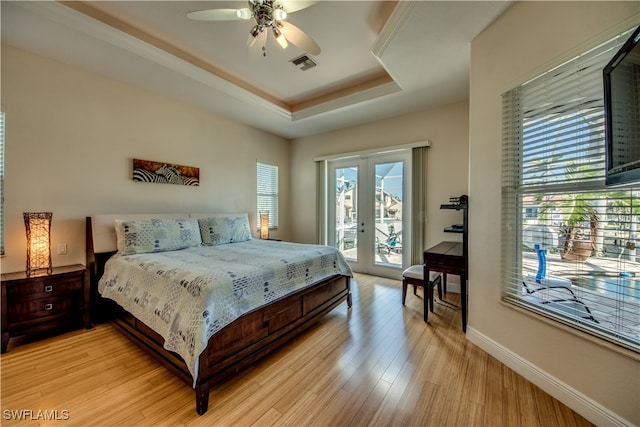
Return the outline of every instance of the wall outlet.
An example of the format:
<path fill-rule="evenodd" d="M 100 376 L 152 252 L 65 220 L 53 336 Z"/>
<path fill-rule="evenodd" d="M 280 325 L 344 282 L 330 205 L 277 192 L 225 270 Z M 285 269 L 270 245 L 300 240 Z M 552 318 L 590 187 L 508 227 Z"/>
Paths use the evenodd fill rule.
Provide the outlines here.
<path fill-rule="evenodd" d="M 66 255 L 67 253 L 67 244 L 65 243 L 59 243 L 58 246 L 58 254 L 61 255 Z"/>

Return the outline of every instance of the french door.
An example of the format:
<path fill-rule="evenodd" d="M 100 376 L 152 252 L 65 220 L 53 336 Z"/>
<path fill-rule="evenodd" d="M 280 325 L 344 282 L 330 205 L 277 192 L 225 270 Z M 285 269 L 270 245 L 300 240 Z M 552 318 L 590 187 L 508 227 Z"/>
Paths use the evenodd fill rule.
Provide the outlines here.
<path fill-rule="evenodd" d="M 400 279 L 403 265 L 409 265 L 411 244 L 410 203 L 410 150 L 398 153 L 330 161 L 328 174 L 330 194 L 328 206 L 329 210 L 329 243 L 339 249 L 348 261 L 354 271 L 369 274 Z"/>

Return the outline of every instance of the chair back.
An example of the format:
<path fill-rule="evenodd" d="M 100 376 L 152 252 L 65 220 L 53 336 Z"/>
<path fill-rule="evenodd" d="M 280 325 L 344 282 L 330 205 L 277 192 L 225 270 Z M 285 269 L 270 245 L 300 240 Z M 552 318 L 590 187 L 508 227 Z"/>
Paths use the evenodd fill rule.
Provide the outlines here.
<path fill-rule="evenodd" d="M 542 279 L 544 279 L 546 275 L 546 251 L 541 248 L 539 244 L 535 244 L 534 247 L 538 257 L 538 268 L 536 276 L 536 282 L 541 284 Z"/>

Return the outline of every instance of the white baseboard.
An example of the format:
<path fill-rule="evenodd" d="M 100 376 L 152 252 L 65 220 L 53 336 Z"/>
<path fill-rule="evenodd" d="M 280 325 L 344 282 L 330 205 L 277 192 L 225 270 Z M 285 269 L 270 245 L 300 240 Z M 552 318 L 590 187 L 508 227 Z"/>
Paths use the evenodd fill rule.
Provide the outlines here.
<path fill-rule="evenodd" d="M 546 392 L 597 426 L 618 426 L 622 427 L 632 425 L 630 422 L 619 416 L 565 383 L 556 378 L 489 338 L 468 326 L 466 335 L 467 339 Z"/>

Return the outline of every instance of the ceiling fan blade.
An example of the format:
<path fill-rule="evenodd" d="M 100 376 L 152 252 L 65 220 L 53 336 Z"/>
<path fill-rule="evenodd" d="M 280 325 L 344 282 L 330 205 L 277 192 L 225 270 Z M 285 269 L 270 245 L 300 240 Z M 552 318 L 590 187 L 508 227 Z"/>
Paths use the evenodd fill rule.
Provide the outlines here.
<path fill-rule="evenodd" d="M 238 9 L 209 9 L 205 10 L 195 11 L 187 13 L 187 17 L 192 20 L 213 21 L 225 21 L 242 20 L 238 15 Z"/>
<path fill-rule="evenodd" d="M 281 21 L 282 27 L 280 28 L 282 33 L 289 42 L 308 53 L 314 55 L 318 55 L 321 53 L 321 49 L 317 43 L 308 35 L 296 26 L 287 21 Z"/>
<path fill-rule="evenodd" d="M 287 13 L 291 13 L 307 8 L 318 2 L 316 1 L 307 1 L 285 0 L 280 0 L 276 2 L 276 5 L 281 5 Z"/>

